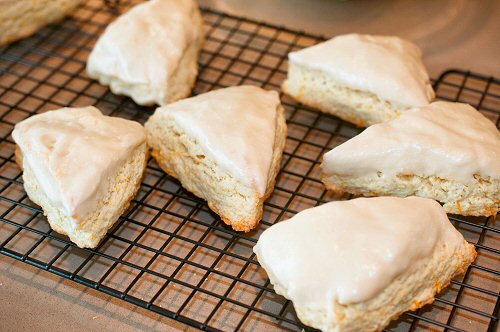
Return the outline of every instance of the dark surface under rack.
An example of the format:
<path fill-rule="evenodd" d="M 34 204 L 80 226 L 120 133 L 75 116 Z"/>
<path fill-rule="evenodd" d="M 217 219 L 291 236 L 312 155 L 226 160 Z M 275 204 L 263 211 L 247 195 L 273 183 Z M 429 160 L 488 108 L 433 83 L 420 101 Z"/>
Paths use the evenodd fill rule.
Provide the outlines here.
<path fill-rule="evenodd" d="M 292 304 L 276 294 L 252 252 L 252 248 L 262 231 L 278 221 L 286 219 L 301 210 L 334 199 L 345 199 L 349 196 L 334 197 L 325 191 L 319 179 L 319 163 L 324 152 L 354 136 L 362 130 L 336 118 L 298 104 L 286 96 L 281 98 L 287 111 L 289 131 L 283 162 L 274 194 L 266 203 L 264 217 L 258 229 L 249 233 L 235 233 L 210 211 L 204 201 L 191 195 L 150 160 L 141 189 L 130 208 L 95 250 L 81 249 L 50 229 L 40 209 L 29 200 L 22 186 L 22 173 L 15 163 L 14 144 L 10 135 L 14 124 L 36 113 L 67 106 L 95 105 L 105 113 L 144 122 L 154 109 L 136 106 L 129 98 L 112 95 L 108 89 L 89 79 L 85 72 L 85 61 L 95 41 L 107 24 L 130 5 L 105 6 L 99 1 L 89 1 L 69 19 L 43 29 L 34 36 L 0 49 L 0 253 L 80 283 L 195 327 L 208 330 L 300 330 L 304 327 L 295 316 Z M 322 38 L 303 33 L 204 9 L 207 38 L 200 60 L 200 73 L 194 94 L 232 85 L 251 84 L 278 91 L 286 73 L 288 52 L 317 43 Z M 434 303 L 412 313 L 407 313 L 387 328 L 394 331 L 432 330 L 461 331 L 497 331 L 500 302 L 500 222 L 492 218 L 469 218 L 451 216 L 452 222 L 477 249 L 480 255 L 464 276 L 453 281 Z M 500 118 L 500 80 L 459 70 L 448 70 L 434 82 L 438 99 L 467 102 L 478 108 L 499 127 Z"/>

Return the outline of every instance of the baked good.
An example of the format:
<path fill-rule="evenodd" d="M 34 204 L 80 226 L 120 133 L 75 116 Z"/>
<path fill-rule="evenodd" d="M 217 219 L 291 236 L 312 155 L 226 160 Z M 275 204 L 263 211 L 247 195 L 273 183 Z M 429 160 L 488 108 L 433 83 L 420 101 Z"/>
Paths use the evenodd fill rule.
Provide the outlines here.
<path fill-rule="evenodd" d="M 283 84 L 284 91 L 304 104 L 317 108 L 323 112 L 332 114 L 360 126 L 367 126 L 392 119 L 408 108 L 426 105 L 434 98 L 434 93 L 421 57 L 421 52 L 415 44 L 394 36 L 378 36 L 350 34 L 339 36 L 311 47 L 290 53 L 288 75 Z"/>
<path fill-rule="evenodd" d="M 0 0 L 0 45 L 7 44 L 31 35 L 43 27 L 59 20 L 72 12 L 79 4 L 84 2 L 81 0 Z"/>
<path fill-rule="evenodd" d="M 345 332 L 380 331 L 393 319 L 408 310 L 414 310 L 434 301 L 435 294 L 448 285 L 454 276 L 464 272 L 476 257 L 474 246 L 466 242 L 463 237 L 451 224 L 441 206 L 433 200 L 415 197 L 402 198 L 390 197 L 376 197 L 332 202 L 300 212 L 289 220 L 273 225 L 262 233 L 254 249 L 260 263 L 267 273 L 275 291 L 293 302 L 298 317 L 305 324 L 326 331 Z"/>
<path fill-rule="evenodd" d="M 137 5 L 108 26 L 97 42 L 89 57 L 87 64 L 87 72 L 90 77 L 98 80 L 102 85 L 108 85 L 113 93 L 127 95 L 140 105 L 165 104 L 184 98 L 190 94 L 195 82 L 198 69 L 197 60 L 204 39 L 202 18 L 196 0 L 151 0 Z"/>
<path fill-rule="evenodd" d="M 105 116 L 93 106 L 83 108 L 64 108 L 33 116 L 17 124 L 12 134 L 17 145 L 16 152 L 17 161 L 23 170 L 24 187 L 30 199 L 42 207 L 50 225 L 56 232 L 66 235 L 80 247 L 95 248 L 100 241 L 127 207 L 139 188 L 147 160 L 147 150 L 145 129 L 134 121 Z"/>
<path fill-rule="evenodd" d="M 251 86 L 238 86 L 213 91 L 158 108 L 146 124 L 147 138 L 153 156 L 161 167 L 169 174 L 178 179 L 184 187 L 196 195 L 207 200 L 209 207 L 219 215 L 223 221 L 239 231 L 249 231 L 255 227 L 262 217 L 264 201 L 273 191 L 276 176 L 279 170 L 281 158 L 286 139 L 286 123 L 283 109 L 280 104 L 279 95 L 274 91 L 266 91 L 260 88 Z"/>
<path fill-rule="evenodd" d="M 470 105 L 446 102 L 436 102 L 426 106 L 407 111 L 394 120 L 369 127 L 359 135 L 335 148 L 324 155 L 322 166 L 324 183 L 329 190 L 338 191 L 368 196 L 388 195 L 395 196 L 420 196 L 434 199 L 443 203 L 446 212 L 464 215 L 483 216 L 495 215 L 499 211 L 500 201 L 500 134 L 495 125 Z"/>

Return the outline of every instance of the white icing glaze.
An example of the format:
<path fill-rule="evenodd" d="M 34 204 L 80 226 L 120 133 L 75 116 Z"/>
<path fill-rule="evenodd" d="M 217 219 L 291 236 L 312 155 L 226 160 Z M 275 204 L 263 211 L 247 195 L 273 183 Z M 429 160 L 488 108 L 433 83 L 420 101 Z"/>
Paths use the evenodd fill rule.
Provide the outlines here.
<path fill-rule="evenodd" d="M 195 138 L 206 153 L 222 167 L 247 186 L 253 186 L 262 196 L 265 192 L 270 168 L 272 162 L 273 148 L 275 137 L 277 109 L 280 103 L 278 94 L 274 91 L 266 91 L 260 88 L 252 86 L 238 86 L 212 91 L 159 108 L 160 112 L 171 113 L 178 125 L 191 136 Z"/>
<path fill-rule="evenodd" d="M 118 79 L 124 83 L 118 88 L 122 90 L 116 92 L 133 96 L 138 103 L 145 104 L 152 103 L 163 104 L 169 78 L 177 68 L 185 49 L 198 38 L 198 29 L 193 28 L 192 16 L 197 7 L 196 2 L 191 0 L 152 0 L 137 5 L 108 26 L 97 42 L 88 60 L 87 69 L 90 76 L 95 78 L 104 75 Z"/>
<path fill-rule="evenodd" d="M 104 116 L 97 108 L 89 106 L 82 108 L 64 108 L 33 116 L 17 124 L 12 134 L 15 141 L 21 150 L 24 158 L 28 161 L 40 185 L 40 188 L 64 214 L 76 220 L 82 220 L 89 212 L 93 212 L 97 206 L 99 196 L 107 191 L 108 179 L 116 174 L 118 170 L 129 157 L 134 149 L 145 142 L 146 137 L 144 128 L 136 122 L 119 118 Z"/>
<path fill-rule="evenodd" d="M 429 78 L 421 58 L 421 52 L 415 44 L 394 36 L 377 36 L 353 34 L 349 34 L 336 37 L 320 44 L 289 54 L 290 61 L 309 68 L 326 72 L 335 80 L 356 89 L 370 92 L 376 94 L 380 98 L 404 107 L 414 107 L 428 104 L 434 97 L 434 93 L 430 83 Z"/>
<path fill-rule="evenodd" d="M 435 102 L 427 106 L 406 111 L 397 118 L 386 123 L 379 123 L 368 128 L 359 135 L 326 153 L 322 165 L 323 172 L 327 175 L 335 174 L 346 175 L 368 175 L 380 171 L 385 176 L 392 177 L 398 174 L 414 174 L 422 176 L 436 176 L 466 183 L 474 183 L 474 174 L 478 174 L 485 178 L 490 177 L 496 179 L 500 178 L 500 134 L 494 124 L 469 105 L 460 103 Z"/>
<path fill-rule="evenodd" d="M 390 197 L 375 197 L 333 202 L 302 211 L 289 220 L 281 222 L 264 231 L 254 249 L 260 263 L 268 274 L 278 293 L 292 300 L 296 307 L 315 309 L 323 309 L 329 314 L 334 315 L 333 306 L 335 301 L 345 305 L 369 300 L 377 295 L 400 275 L 410 270 L 419 261 L 430 257 L 439 242 L 445 243 L 451 252 L 459 247 L 463 238 L 449 222 L 443 208 L 433 200 L 415 197 L 402 198 Z"/>

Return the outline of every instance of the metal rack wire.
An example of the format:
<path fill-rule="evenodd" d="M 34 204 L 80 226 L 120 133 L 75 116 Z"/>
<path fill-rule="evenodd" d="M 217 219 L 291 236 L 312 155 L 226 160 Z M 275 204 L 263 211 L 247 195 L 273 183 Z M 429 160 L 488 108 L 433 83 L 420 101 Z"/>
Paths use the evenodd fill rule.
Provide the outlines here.
<path fill-rule="evenodd" d="M 299 330 L 305 327 L 296 318 L 292 304 L 276 294 L 251 250 L 263 229 L 304 209 L 334 199 L 346 199 L 326 192 L 319 179 L 319 163 L 323 153 L 360 132 L 357 128 L 336 118 L 301 105 L 282 94 L 282 101 L 286 109 L 289 132 L 283 162 L 274 194 L 266 203 L 264 217 L 258 229 L 249 233 L 237 233 L 225 226 L 203 201 L 187 192 L 150 160 L 141 189 L 130 208 L 95 250 L 78 249 L 67 238 L 52 231 L 39 208 L 28 200 L 22 186 L 22 174 L 14 159 L 14 144 L 10 135 L 14 124 L 36 113 L 65 106 L 95 105 L 105 113 L 144 122 L 154 109 L 136 106 L 129 98 L 112 95 L 108 89 L 89 79 L 85 72 L 85 62 L 93 44 L 106 25 L 129 6 L 131 2 L 105 7 L 100 1 L 88 1 L 72 18 L 45 28 L 32 37 L 0 49 L 0 253 L 198 328 L 208 330 Z M 278 90 L 286 74 L 287 52 L 317 43 L 320 37 L 210 10 L 203 9 L 208 38 L 200 59 L 200 73 L 194 94 L 229 85 L 250 84 Z M 456 279 L 433 303 L 414 313 L 406 313 L 387 330 L 410 331 L 426 329 L 452 331 L 495 331 L 498 327 L 500 304 L 500 223 L 493 218 L 469 218 L 450 216 L 455 225 L 478 250 L 479 256 L 463 277 Z M 478 108 L 499 127 L 500 117 L 500 80 L 458 70 L 448 70 L 434 82 L 439 99 L 465 101 Z"/>

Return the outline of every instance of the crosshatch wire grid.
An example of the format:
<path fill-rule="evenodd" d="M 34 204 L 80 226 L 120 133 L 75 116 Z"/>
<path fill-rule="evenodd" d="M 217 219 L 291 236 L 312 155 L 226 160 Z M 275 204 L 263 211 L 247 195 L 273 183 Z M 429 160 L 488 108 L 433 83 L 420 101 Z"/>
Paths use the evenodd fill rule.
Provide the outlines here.
<path fill-rule="evenodd" d="M 350 196 L 333 196 L 325 191 L 319 179 L 319 164 L 322 154 L 360 132 L 361 130 L 336 118 L 301 105 L 282 95 L 287 114 L 289 132 L 281 169 L 274 193 L 266 203 L 264 217 L 259 227 L 251 233 L 235 233 L 209 210 L 204 201 L 191 195 L 150 160 L 141 189 L 130 208 L 94 251 L 76 248 L 67 238 L 52 231 L 40 209 L 29 200 L 22 186 L 22 174 L 14 159 L 14 144 L 10 135 L 14 124 L 36 113 L 67 106 L 95 105 L 105 113 L 144 122 L 154 109 L 136 106 L 130 99 L 113 95 L 109 90 L 88 78 L 84 68 L 87 57 L 95 41 L 107 24 L 131 5 L 122 1 L 119 6 L 105 6 L 99 1 L 89 1 L 69 19 L 43 29 L 36 35 L 0 50 L 0 252 L 6 255 L 201 329 L 210 330 L 298 330 L 305 328 L 296 318 L 292 304 L 276 294 L 252 252 L 252 248 L 262 231 L 278 221 L 289 218 L 299 211 L 333 199 L 346 199 Z M 204 9 L 207 38 L 200 60 L 200 73 L 194 94 L 232 85 L 251 84 L 278 90 L 286 74 L 286 53 L 317 43 L 323 39 L 308 34 Z M 479 256 L 464 276 L 458 278 L 431 304 L 416 312 L 404 314 L 387 328 L 392 331 L 432 330 L 437 331 L 493 331 L 497 329 L 500 303 L 500 224 L 495 218 L 467 218 L 452 216 L 451 221 L 477 249 Z M 500 80 L 457 70 L 449 70 L 434 82 L 439 99 L 468 102 L 478 108 L 499 127 Z"/>

